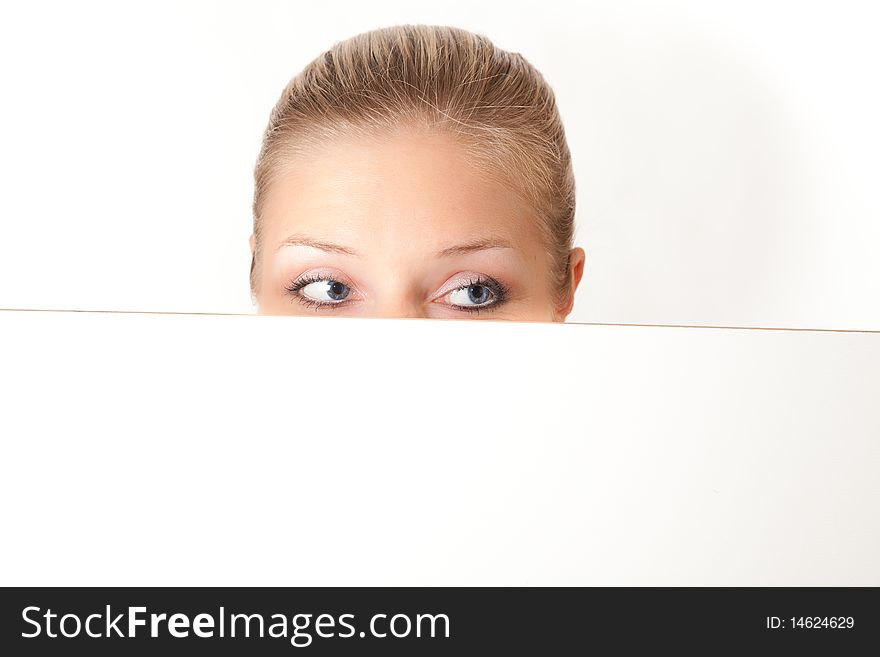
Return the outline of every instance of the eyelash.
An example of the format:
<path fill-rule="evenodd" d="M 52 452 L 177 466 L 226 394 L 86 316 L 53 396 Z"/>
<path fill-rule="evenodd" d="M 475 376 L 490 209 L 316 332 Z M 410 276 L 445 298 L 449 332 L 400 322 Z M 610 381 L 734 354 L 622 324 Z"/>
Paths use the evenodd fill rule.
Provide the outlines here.
<path fill-rule="evenodd" d="M 450 307 L 469 313 L 477 313 L 491 311 L 506 303 L 509 297 L 509 288 L 495 278 L 485 275 L 478 275 L 478 276 L 470 278 L 464 283 L 448 291 L 446 294 L 472 286 L 481 286 L 488 287 L 492 292 L 495 297 L 495 301 L 490 304 L 482 306 L 460 306 L 450 304 Z"/>
<path fill-rule="evenodd" d="M 328 280 L 337 280 L 330 276 L 314 273 L 312 274 L 305 274 L 299 277 L 287 285 L 285 289 L 294 299 L 306 307 L 318 309 L 329 307 L 338 307 L 347 305 L 348 301 L 344 301 L 335 303 L 318 301 L 307 297 L 298 292 L 311 283 L 322 282 Z"/>
<path fill-rule="evenodd" d="M 493 303 L 482 306 L 464 306 L 449 304 L 450 307 L 457 310 L 475 314 L 494 310 L 508 301 L 510 288 L 493 277 L 485 275 L 478 275 L 470 278 L 465 282 L 446 292 L 445 296 L 455 291 L 465 289 L 471 286 L 481 286 L 488 287 L 492 292 L 495 298 Z M 285 289 L 295 300 L 307 307 L 318 309 L 328 307 L 337 307 L 347 305 L 346 301 L 335 303 L 317 301 L 300 294 L 299 291 L 311 283 L 335 280 L 326 275 L 313 273 L 302 275 L 287 285 Z"/>

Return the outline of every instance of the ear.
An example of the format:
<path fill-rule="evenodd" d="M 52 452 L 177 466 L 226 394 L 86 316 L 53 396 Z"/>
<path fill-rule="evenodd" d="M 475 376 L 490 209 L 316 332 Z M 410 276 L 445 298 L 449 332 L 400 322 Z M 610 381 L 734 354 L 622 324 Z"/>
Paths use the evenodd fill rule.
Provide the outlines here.
<path fill-rule="evenodd" d="M 555 316 L 555 321 L 564 322 L 566 318 L 570 313 L 574 304 L 575 293 L 582 278 L 585 264 L 585 253 L 582 248 L 577 247 L 572 249 L 569 255 L 569 270 L 570 274 L 569 285 L 569 292 L 565 304 L 556 310 Z"/>
<path fill-rule="evenodd" d="M 250 271 L 249 276 L 252 279 L 253 275 L 255 264 L 255 238 L 252 233 L 249 238 L 249 243 L 251 255 Z M 252 289 L 251 290 L 251 300 L 253 305 L 257 305 L 258 301 Z"/>
<path fill-rule="evenodd" d="M 255 265 L 255 238 L 252 233 L 249 238 L 249 242 L 251 255 L 250 271 L 250 275 L 252 278 L 253 274 Z"/>

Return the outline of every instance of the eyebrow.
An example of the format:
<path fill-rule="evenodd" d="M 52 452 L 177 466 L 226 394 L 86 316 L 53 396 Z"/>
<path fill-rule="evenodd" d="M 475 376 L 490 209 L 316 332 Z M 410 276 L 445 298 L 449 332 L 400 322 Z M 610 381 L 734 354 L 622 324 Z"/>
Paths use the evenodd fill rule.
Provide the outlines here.
<path fill-rule="evenodd" d="M 457 255 L 462 255 L 478 251 L 499 248 L 513 248 L 511 244 L 505 240 L 497 238 L 482 238 L 449 247 L 438 252 L 438 257 L 445 257 Z"/>
<path fill-rule="evenodd" d="M 305 246 L 329 252 L 354 256 L 358 255 L 356 251 L 347 247 L 329 242 L 313 239 L 307 236 L 299 234 L 294 234 L 285 239 L 279 246 L 278 250 L 285 246 Z"/>
<path fill-rule="evenodd" d="M 437 257 L 448 257 L 458 255 L 463 255 L 479 251 L 500 248 L 514 248 L 508 241 L 497 238 L 481 238 L 448 247 L 437 252 Z M 341 245 L 316 239 L 300 234 L 292 234 L 279 245 L 278 250 L 285 246 L 305 246 L 333 253 L 337 253 L 354 256 L 358 255 L 357 251 Z"/>

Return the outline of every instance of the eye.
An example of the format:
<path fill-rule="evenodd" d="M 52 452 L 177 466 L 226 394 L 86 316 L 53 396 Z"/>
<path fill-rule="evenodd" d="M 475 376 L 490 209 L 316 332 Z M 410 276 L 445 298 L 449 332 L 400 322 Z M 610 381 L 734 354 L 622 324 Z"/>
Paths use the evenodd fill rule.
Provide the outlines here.
<path fill-rule="evenodd" d="M 446 290 L 436 300 L 455 309 L 469 312 L 477 312 L 499 306 L 507 301 L 508 293 L 508 288 L 494 278 L 483 275 L 466 274 L 453 279 L 445 286 Z"/>
<path fill-rule="evenodd" d="M 482 306 L 487 305 L 493 301 L 495 296 L 488 286 L 479 284 L 471 284 L 466 287 L 457 289 L 450 293 L 450 300 L 454 305 L 461 306 Z"/>
<path fill-rule="evenodd" d="M 350 285 L 327 273 L 308 273 L 302 275 L 288 285 L 286 289 L 293 299 L 306 306 L 316 308 L 339 306 L 347 303 L 353 300 L 353 291 Z"/>
<path fill-rule="evenodd" d="M 339 281 L 331 280 L 323 280 L 316 282 L 312 282 L 302 287 L 300 291 L 302 295 L 319 302 L 337 302 L 344 301 L 349 295 L 351 291 L 349 287 Z"/>

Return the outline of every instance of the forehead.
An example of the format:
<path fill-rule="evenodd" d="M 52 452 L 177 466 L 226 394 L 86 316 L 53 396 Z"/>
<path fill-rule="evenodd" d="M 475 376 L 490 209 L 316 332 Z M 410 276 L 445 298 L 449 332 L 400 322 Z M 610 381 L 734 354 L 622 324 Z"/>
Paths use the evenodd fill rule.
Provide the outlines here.
<path fill-rule="evenodd" d="M 525 248 L 538 240 L 535 214 L 528 203 L 496 170 L 481 163 L 468 152 L 463 143 L 448 133 L 400 128 L 394 131 L 371 136 L 347 136 L 326 140 L 302 153 L 289 157 L 267 192 L 262 215 L 264 240 L 278 242 L 294 231 L 335 241 L 365 245 L 404 241 L 413 247 L 438 248 L 451 241 L 500 236 Z"/>

